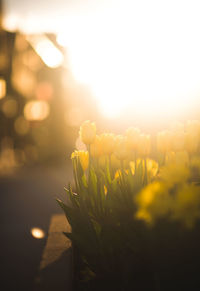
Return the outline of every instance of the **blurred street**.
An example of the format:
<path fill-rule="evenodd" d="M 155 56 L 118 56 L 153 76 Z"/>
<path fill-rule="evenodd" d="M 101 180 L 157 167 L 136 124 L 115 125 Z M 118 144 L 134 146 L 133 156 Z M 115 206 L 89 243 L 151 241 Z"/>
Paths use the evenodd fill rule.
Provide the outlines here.
<path fill-rule="evenodd" d="M 1 230 L 0 234 L 1 248 L 0 255 L 1 273 L 0 290 L 33 290 L 33 285 L 37 272 L 44 247 L 46 242 L 50 219 L 53 214 L 62 212 L 55 200 L 56 196 L 65 200 L 65 194 L 63 189 L 72 178 L 70 169 L 66 166 L 56 168 L 38 167 L 22 169 L 16 173 L 10 176 L 0 178 L 0 203 L 1 207 L 0 218 Z M 34 238 L 31 233 L 33 226 L 42 229 L 46 234 L 44 238 L 40 239 Z"/>

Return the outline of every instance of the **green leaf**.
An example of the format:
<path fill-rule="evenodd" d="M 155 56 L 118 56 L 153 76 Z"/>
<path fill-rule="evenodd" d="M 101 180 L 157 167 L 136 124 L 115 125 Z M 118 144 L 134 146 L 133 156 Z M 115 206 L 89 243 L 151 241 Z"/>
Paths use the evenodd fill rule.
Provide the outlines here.
<path fill-rule="evenodd" d="M 72 206 L 76 208 L 79 208 L 80 206 L 79 199 L 79 195 L 75 193 L 72 192 L 72 189 L 70 183 L 69 185 L 69 189 L 66 189 L 66 190 L 68 193 L 70 197 L 70 201 L 72 202 Z"/>
<path fill-rule="evenodd" d="M 81 183 L 83 187 L 87 188 L 88 187 L 87 182 L 87 180 L 85 174 L 81 177 L 81 182 L 83 183 Z"/>
<path fill-rule="evenodd" d="M 84 174 L 84 172 L 81 165 L 79 158 L 77 158 L 77 175 L 78 181 L 81 181 L 81 179 Z"/>
<path fill-rule="evenodd" d="M 96 234 L 99 236 L 101 232 L 102 226 L 101 228 L 100 222 L 99 224 L 96 220 L 92 220 L 92 221 Z"/>
<path fill-rule="evenodd" d="M 76 213 L 75 209 L 72 209 L 72 208 L 68 206 L 59 199 L 56 199 L 56 200 L 60 206 L 64 211 L 67 218 L 72 228 L 76 223 Z"/>
<path fill-rule="evenodd" d="M 90 193 L 95 193 L 93 194 L 97 195 L 97 177 L 95 172 L 93 168 L 91 166 L 89 173 L 89 187 Z"/>

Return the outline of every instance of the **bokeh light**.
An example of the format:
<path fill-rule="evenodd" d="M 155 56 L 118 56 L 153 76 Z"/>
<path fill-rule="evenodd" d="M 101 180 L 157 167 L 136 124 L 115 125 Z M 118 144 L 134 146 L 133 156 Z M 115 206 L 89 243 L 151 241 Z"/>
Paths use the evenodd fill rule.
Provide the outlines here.
<path fill-rule="evenodd" d="M 27 39 L 31 45 L 37 53 L 41 58 L 46 65 L 51 68 L 55 68 L 59 67 L 62 63 L 64 58 L 60 50 L 44 35 L 31 35 L 27 36 Z"/>
<path fill-rule="evenodd" d="M 47 118 L 50 112 L 50 109 L 48 103 L 45 101 L 29 101 L 31 102 L 27 102 L 24 108 L 24 115 L 27 120 L 32 121 L 41 121 Z"/>
<path fill-rule="evenodd" d="M 12 118 L 15 116 L 16 116 L 18 108 L 18 104 L 16 100 L 11 98 L 10 98 L 6 100 L 5 101 L 2 106 L 2 109 L 3 113 L 7 116 L 5 117 Z"/>
<path fill-rule="evenodd" d="M 4 96 L 5 98 L 6 92 L 6 81 L 5 80 L 0 78 L 0 98 L 1 100 Z"/>
<path fill-rule="evenodd" d="M 3 18 L 3 26 L 7 31 L 12 32 L 16 31 L 19 28 L 20 24 L 20 20 L 18 15 L 14 13 L 9 13 L 11 14 L 5 15 L 7 16 Z"/>
<path fill-rule="evenodd" d="M 38 83 L 38 84 L 36 88 L 36 95 L 37 99 L 44 100 L 48 101 L 49 100 L 52 98 L 53 94 L 53 88 L 50 82 L 45 81 Z"/>
<path fill-rule="evenodd" d="M 31 229 L 31 233 L 33 237 L 37 239 L 41 239 L 45 237 L 45 233 L 41 228 L 35 227 Z"/>
<path fill-rule="evenodd" d="M 33 95 L 34 89 L 36 85 L 36 76 L 27 68 L 23 66 L 22 67 L 21 61 L 15 61 L 17 62 L 13 62 L 13 66 L 12 83 L 13 87 L 21 94 L 25 97 L 29 98 Z"/>
<path fill-rule="evenodd" d="M 17 165 L 15 157 L 15 153 L 13 147 L 13 139 L 9 136 L 4 136 L 1 140 L 0 149 L 1 147 L 0 158 L 0 175 L 6 175 L 12 173 L 14 169 L 15 169 Z"/>

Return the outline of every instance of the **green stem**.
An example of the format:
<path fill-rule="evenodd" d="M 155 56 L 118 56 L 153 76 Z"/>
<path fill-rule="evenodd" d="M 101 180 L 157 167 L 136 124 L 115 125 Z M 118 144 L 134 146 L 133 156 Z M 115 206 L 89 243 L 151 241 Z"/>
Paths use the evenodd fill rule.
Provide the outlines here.
<path fill-rule="evenodd" d="M 109 168 L 111 179 L 112 181 L 114 177 L 111 161 L 111 155 L 109 154 L 108 158 L 109 164 Z"/>
<path fill-rule="evenodd" d="M 124 160 L 120 160 L 121 168 L 122 181 L 124 184 L 125 187 L 125 183 L 124 170 Z"/>
<path fill-rule="evenodd" d="M 89 155 L 89 159 L 88 174 L 88 186 L 90 183 L 90 178 L 91 164 L 91 152 L 90 143 L 89 145 L 88 143 L 87 148 Z"/>
<path fill-rule="evenodd" d="M 147 170 L 147 161 L 145 157 L 144 160 L 145 169 L 144 180 L 144 185 L 146 186 L 148 183 Z"/>
<path fill-rule="evenodd" d="M 134 155 L 135 169 L 135 174 L 136 176 L 137 166 L 137 159 L 136 150 L 134 151 Z"/>

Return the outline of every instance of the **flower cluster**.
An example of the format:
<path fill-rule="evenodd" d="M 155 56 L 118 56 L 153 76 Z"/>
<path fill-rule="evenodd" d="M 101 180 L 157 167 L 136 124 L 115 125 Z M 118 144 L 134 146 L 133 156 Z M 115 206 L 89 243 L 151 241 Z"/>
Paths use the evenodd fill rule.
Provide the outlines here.
<path fill-rule="evenodd" d="M 90 155 L 91 158 L 99 160 L 100 164 L 103 164 L 107 158 L 111 159 L 112 164 L 119 164 L 126 160 L 130 162 L 133 160 L 135 163 L 136 158 L 145 158 L 150 156 L 151 150 L 151 139 L 150 135 L 141 133 L 139 129 L 132 127 L 126 130 L 125 135 L 115 135 L 112 133 L 103 133 L 99 135 L 96 134 L 96 127 L 94 123 L 89 121 L 85 121 L 81 126 L 79 132 L 80 138 L 85 145 L 87 145 L 89 153 L 89 156 L 87 155 L 84 157 L 88 160 Z M 82 160 L 83 151 L 75 151 L 76 154 L 72 153 L 72 159 L 80 154 L 80 160 Z"/>
<path fill-rule="evenodd" d="M 138 286 L 135 281 L 139 273 L 143 272 L 145 267 L 149 264 L 148 257 L 156 253 L 159 243 L 154 246 L 153 241 L 166 242 L 165 247 L 161 243 L 158 260 L 161 254 L 165 255 L 165 250 L 174 248 L 174 241 L 180 240 L 179 234 L 181 229 L 187 238 L 188 228 L 195 228 L 196 223 L 200 218 L 200 123 L 196 121 L 189 121 L 185 125 L 178 123 L 169 130 L 161 131 L 155 137 L 143 133 L 138 129 L 133 127 L 126 130 L 123 135 L 116 135 L 112 133 L 97 134 L 94 122 L 86 121 L 81 125 L 79 133 L 81 139 L 87 148 L 86 152 L 75 150 L 71 156 L 74 174 L 75 185 L 66 189 L 69 198 L 68 205 L 59 200 L 57 201 L 63 209 L 72 228 L 72 232 L 64 234 L 72 240 L 73 245 L 77 248 L 81 255 L 84 272 L 90 280 L 96 278 L 98 282 L 106 281 L 103 289 L 107 288 L 108 277 L 116 283 L 115 290 L 137 290 Z M 148 256 L 143 256 L 147 253 L 146 245 L 148 245 L 149 251 Z"/>
<path fill-rule="evenodd" d="M 79 132 L 82 142 L 86 144 L 88 151 L 74 151 L 71 156 L 76 173 L 78 162 L 83 170 L 82 174 L 86 183 L 90 183 L 89 176 L 92 169 L 98 182 L 98 187 L 102 188 L 107 196 L 111 195 L 108 190 L 114 191 L 110 185 L 121 185 L 124 193 L 129 189 L 133 202 L 137 205 L 138 209 L 135 215 L 136 219 L 143 219 L 147 222 L 152 223 L 158 218 L 168 215 L 172 219 L 181 220 L 185 225 L 189 227 L 193 226 L 197 218 L 200 218 L 200 194 L 200 189 L 197 183 L 196 183 L 200 176 L 199 152 L 200 146 L 200 121 L 188 121 L 185 126 L 181 123 L 177 123 L 169 130 L 158 132 L 156 138 L 142 132 L 137 128 L 132 127 L 127 129 L 123 135 L 116 135 L 112 133 L 104 133 L 97 135 L 95 123 L 86 120 L 81 126 Z M 76 178 L 76 186 L 80 183 Z M 111 182 L 108 186 L 108 180 Z M 135 188 L 137 184 L 137 192 Z"/>
<path fill-rule="evenodd" d="M 84 271 L 91 280 L 95 278 L 100 280 L 104 279 L 107 287 L 107 278 L 120 278 L 116 285 L 120 285 L 121 290 L 131 290 L 136 289 L 134 281 L 138 276 L 133 276 L 131 269 L 141 272 L 148 263 L 142 254 L 146 252 L 145 244 L 150 245 L 157 237 L 162 241 L 165 234 L 168 240 L 174 237 L 174 241 L 178 238 L 180 226 L 187 235 L 188 228 L 193 228 L 200 217 L 200 123 L 196 121 L 188 121 L 185 125 L 178 123 L 169 130 L 161 131 L 155 137 L 143 133 L 138 129 L 133 127 L 126 130 L 123 135 L 116 135 L 112 133 L 97 134 L 96 126 L 93 122 L 85 121 L 80 128 L 80 138 L 87 147 L 86 151 L 75 150 L 71 156 L 74 174 L 74 186 L 69 185 L 66 190 L 69 197 L 68 205 L 58 199 L 58 202 L 63 209 L 72 228 L 72 233 L 65 233 L 79 251 L 82 258 L 82 263 Z M 173 239 L 168 244 L 173 247 L 174 243 Z M 149 255 L 156 252 L 151 250 Z"/>
<path fill-rule="evenodd" d="M 141 133 L 139 129 L 132 127 L 127 129 L 124 135 L 115 135 L 112 133 L 103 133 L 99 135 L 96 134 L 96 127 L 94 123 L 86 120 L 80 127 L 80 138 L 89 148 L 91 157 L 103 159 L 107 156 L 111 156 L 113 159 L 116 158 L 120 161 L 131 160 L 135 161 L 138 158 L 142 158 L 151 157 L 152 151 L 152 137 L 148 134 Z M 198 153 L 200 145 L 200 121 L 188 121 L 185 126 L 180 123 L 176 123 L 171 130 L 165 130 L 158 133 L 156 137 L 156 144 L 155 149 L 157 153 L 164 155 L 164 162 L 172 161 L 173 159 L 188 160 L 190 156 Z M 76 156 L 80 153 L 76 151 Z M 82 155 L 81 151 L 80 155 Z"/>

